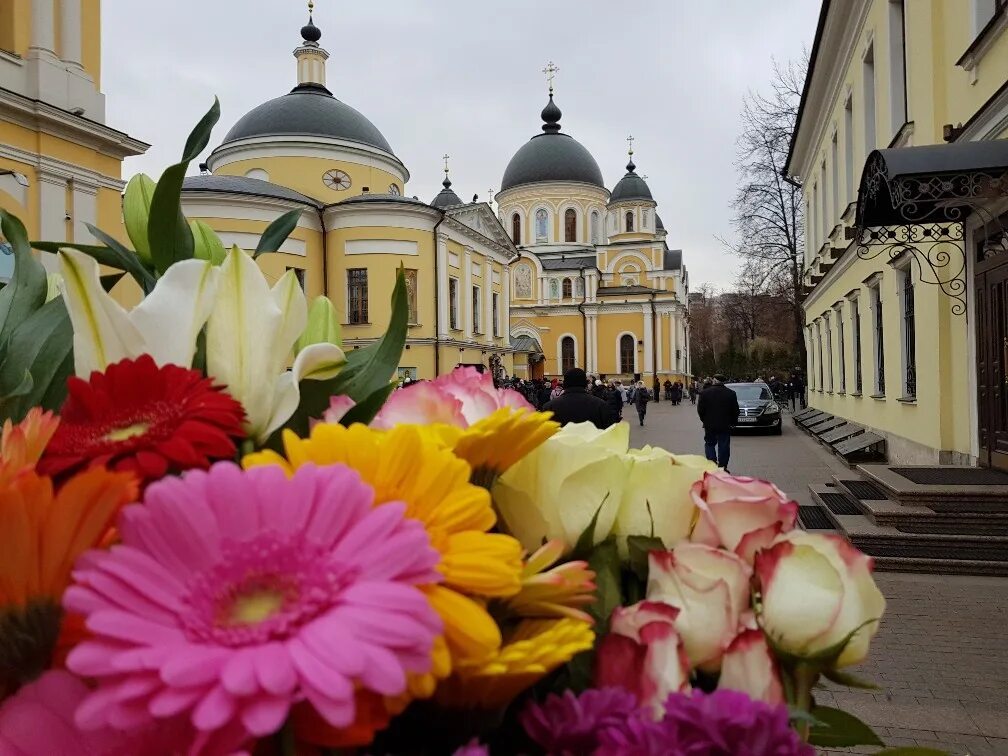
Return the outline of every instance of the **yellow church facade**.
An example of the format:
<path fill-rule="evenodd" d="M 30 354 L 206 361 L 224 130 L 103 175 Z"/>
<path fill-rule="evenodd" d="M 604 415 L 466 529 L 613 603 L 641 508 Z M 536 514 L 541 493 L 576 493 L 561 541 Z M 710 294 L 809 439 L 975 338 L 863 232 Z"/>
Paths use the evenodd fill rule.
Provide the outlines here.
<path fill-rule="evenodd" d="M 96 0 L 4 0 L 0 5 L 0 208 L 21 217 L 31 237 L 95 243 L 86 224 L 96 225 L 123 240 L 127 239 L 121 220 L 121 169 L 123 158 L 144 153 L 148 145 L 105 124 L 105 100 L 101 91 L 100 6 Z M 13 262 L 5 247 L 0 247 L 0 281 L 10 276 Z M 54 259 L 44 254 L 43 261 L 51 267 Z"/>
<path fill-rule="evenodd" d="M 510 266 L 511 292 L 511 330 L 516 376 L 530 378 L 557 377 L 574 366 L 607 378 L 684 381 L 690 375 L 687 310 L 688 278 L 680 250 L 668 249 L 665 229 L 656 212 L 657 205 L 645 180 L 637 174 L 631 146 L 628 170 L 611 191 L 606 188 L 597 162 L 588 150 L 560 128 L 561 111 L 554 101 L 551 85 L 540 134 L 536 134 L 515 153 L 505 170 L 497 196 L 498 216 L 521 255 Z"/>
<path fill-rule="evenodd" d="M 1008 468 L 1008 394 L 1004 390 L 1008 356 L 1008 315 L 998 302 L 1006 302 L 1008 201 L 1008 5 L 992 0 L 964 0 L 960 4 L 929 0 L 831 0 L 823 4 L 786 172 L 802 183 L 805 205 L 805 316 L 809 402 L 813 406 L 866 427 L 883 438 L 890 463 L 977 464 Z"/>

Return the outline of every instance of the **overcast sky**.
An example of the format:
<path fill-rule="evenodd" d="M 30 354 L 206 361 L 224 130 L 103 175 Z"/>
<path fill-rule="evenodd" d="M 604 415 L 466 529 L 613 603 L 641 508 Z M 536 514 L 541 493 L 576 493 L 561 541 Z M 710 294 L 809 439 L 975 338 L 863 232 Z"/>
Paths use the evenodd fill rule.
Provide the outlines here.
<path fill-rule="evenodd" d="M 509 158 L 540 129 L 547 88 L 541 71 L 550 59 L 559 67 L 555 98 L 563 112 L 562 129 L 582 142 L 597 159 L 610 190 L 625 171 L 627 134 L 634 133 L 636 172 L 646 176 L 668 234 L 669 247 L 682 247 L 693 287 L 708 281 L 722 287 L 732 282 L 737 261 L 721 249 L 715 236 L 730 234 L 730 202 L 736 182 L 732 162 L 742 95 L 749 89 L 765 87 L 773 59 L 797 58 L 813 39 L 819 0 L 642 0 L 618 2 L 593 0 L 513 0 L 506 4 L 464 0 L 384 0 L 380 3 L 316 0 L 315 23 L 324 32 L 320 44 L 328 50 L 327 85 L 335 95 L 366 115 L 381 130 L 412 175 L 405 192 L 429 202 L 441 187 L 443 154 L 450 153 L 453 187 L 465 201 L 498 187 Z M 179 157 L 186 134 L 218 95 L 223 115 L 211 141 L 212 148 L 240 116 L 263 101 L 286 93 L 297 82 L 293 51 L 308 13 L 301 0 L 180 0 L 138 3 L 134 0 L 104 0 L 102 87 L 107 96 L 107 124 L 153 145 L 144 156 L 125 161 L 124 178 L 142 170 L 154 176 Z"/>

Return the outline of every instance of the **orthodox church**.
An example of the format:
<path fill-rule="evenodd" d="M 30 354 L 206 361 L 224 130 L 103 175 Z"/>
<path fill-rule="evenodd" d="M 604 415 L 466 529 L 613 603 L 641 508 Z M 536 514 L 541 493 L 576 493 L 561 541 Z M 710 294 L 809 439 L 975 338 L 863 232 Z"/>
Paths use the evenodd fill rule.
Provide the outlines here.
<path fill-rule="evenodd" d="M 253 249 L 269 222 L 291 209 L 303 210 L 298 225 L 277 253 L 259 258 L 267 276 L 276 279 L 292 268 L 309 297 L 326 293 L 342 314 L 343 341 L 350 350 L 373 342 L 388 325 L 388 305 L 399 268 L 406 272 L 410 326 L 399 374 L 429 379 L 462 364 L 483 364 L 498 373 L 528 377 L 557 376 L 572 365 L 609 376 L 682 376 L 688 374 L 687 278 L 680 250 L 669 250 L 651 191 L 630 160 L 626 175 L 609 192 L 593 155 L 560 128 L 561 111 L 553 101 L 551 63 L 549 105 L 542 111 L 542 131 L 520 148 L 505 168 L 496 212 L 488 202 L 464 202 L 453 190 L 447 169 L 442 191 L 429 202 L 407 195 L 408 168 L 376 125 L 332 93 L 326 84 L 327 51 L 310 14 L 294 53 L 297 76 L 292 90 L 261 104 L 237 120 L 194 175 L 185 178 L 181 201 L 187 218 L 202 220 L 218 233 L 225 245 Z M 104 105 L 97 90 L 97 47 L 98 1 L 81 5 L 80 0 L 43 0 L 13 6 L 21 15 L 11 20 L 21 36 L 1 43 L 24 50 L 25 91 L 8 92 L 0 78 L 0 97 L 34 105 L 39 139 L 24 142 L 45 145 L 47 119 L 78 130 L 80 165 L 63 149 L 25 156 L 16 150 L 0 149 L 0 205 L 26 218 L 33 236 L 91 242 L 85 221 L 125 239 L 118 211 L 121 159 L 147 149 L 144 143 L 98 124 Z M 89 86 L 52 86 L 51 96 L 41 89 L 52 69 Z M 0 135 L 33 126 L 19 116 L 9 125 L 0 111 Z M 0 66 L 21 64 L 20 57 L 0 53 Z M 134 297 L 123 282 L 115 292 L 125 301 Z M 63 25 L 60 46 L 53 43 L 56 19 Z"/>

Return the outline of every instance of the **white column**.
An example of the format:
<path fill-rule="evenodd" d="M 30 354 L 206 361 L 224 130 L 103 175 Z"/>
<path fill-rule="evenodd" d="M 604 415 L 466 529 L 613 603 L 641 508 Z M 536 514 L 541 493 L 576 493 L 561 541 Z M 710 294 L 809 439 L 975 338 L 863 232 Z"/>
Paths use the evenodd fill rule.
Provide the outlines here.
<path fill-rule="evenodd" d="M 67 181 L 64 177 L 53 174 L 40 172 L 38 176 L 39 184 L 39 203 L 40 233 L 41 238 L 45 240 L 62 241 L 66 236 L 66 201 Z M 40 258 L 47 269 L 55 271 L 58 267 L 56 255 L 44 254 Z"/>
<path fill-rule="evenodd" d="M 542 305 L 546 298 L 547 293 L 545 287 L 546 287 L 545 278 L 542 276 L 538 276 L 538 293 L 537 304 Z"/>
<path fill-rule="evenodd" d="M 598 357 L 599 353 L 598 335 L 597 333 L 598 319 L 597 315 L 593 315 L 590 322 L 591 344 L 592 363 L 597 372 L 600 366 Z"/>
<path fill-rule="evenodd" d="M 472 263 L 471 250 L 465 247 L 464 253 L 463 274 L 462 278 L 460 295 L 462 298 L 461 308 L 464 322 L 464 337 L 466 341 L 472 341 L 473 327 L 472 294 Z"/>
<path fill-rule="evenodd" d="M 53 0 L 32 0 L 31 35 L 30 47 L 55 52 L 55 29 Z"/>
<path fill-rule="evenodd" d="M 437 338 L 447 340 L 449 336 L 449 304 L 448 277 L 449 278 L 446 240 L 438 235 L 436 242 L 437 246 L 436 251 L 437 258 L 438 280 L 436 281 L 438 302 L 438 315 Z"/>
<path fill-rule="evenodd" d="M 653 342 L 653 326 L 650 307 L 646 305 L 642 308 L 644 324 L 643 332 L 644 346 L 644 363 L 641 367 L 642 378 L 646 374 L 653 372 L 654 365 Z"/>
<path fill-rule="evenodd" d="M 597 351 L 595 340 L 596 338 L 595 330 L 596 322 L 596 316 L 591 314 L 585 315 L 585 348 L 586 362 L 585 371 L 591 373 L 598 373 L 598 366 L 596 357 Z"/>
<path fill-rule="evenodd" d="M 60 56 L 63 61 L 78 68 L 82 68 L 82 27 L 81 0 L 61 0 L 60 8 L 61 22 L 61 45 Z"/>
<path fill-rule="evenodd" d="M 657 371 L 660 373 L 664 371 L 663 329 L 663 322 L 668 314 L 664 312 L 659 312 L 657 318 L 655 339 L 657 347 L 656 361 Z"/>
<path fill-rule="evenodd" d="M 501 335 L 504 340 L 505 347 L 510 349 L 510 300 L 511 276 L 509 267 L 503 265 L 501 277 L 501 306 L 502 310 L 501 315 Z"/>
<path fill-rule="evenodd" d="M 493 275 L 492 266 L 489 258 L 484 258 L 484 269 L 483 278 L 484 282 L 483 291 L 483 306 L 485 314 L 484 320 L 485 324 L 483 329 L 488 343 L 494 343 L 494 333 L 495 327 L 493 321 L 493 309 L 492 305 L 493 297 Z"/>
<path fill-rule="evenodd" d="M 668 339 L 669 351 L 669 360 L 672 372 L 677 372 L 680 367 L 679 362 L 676 358 L 676 350 L 678 345 L 679 323 L 678 313 L 672 312 L 670 318 Z"/>
<path fill-rule="evenodd" d="M 73 222 L 73 241 L 77 243 L 92 244 L 96 241 L 85 224 L 97 225 L 97 186 L 81 185 L 79 181 L 74 181 L 72 189 L 72 206 L 71 215 Z"/>

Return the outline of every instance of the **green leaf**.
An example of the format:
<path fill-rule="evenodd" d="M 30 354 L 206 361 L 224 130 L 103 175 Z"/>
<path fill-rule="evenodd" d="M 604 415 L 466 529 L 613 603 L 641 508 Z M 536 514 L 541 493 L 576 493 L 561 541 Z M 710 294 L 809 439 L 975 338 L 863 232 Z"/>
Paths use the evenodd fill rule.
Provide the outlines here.
<path fill-rule="evenodd" d="M 808 741 L 813 745 L 824 747 L 845 747 L 859 745 L 874 745 L 883 746 L 884 744 L 870 727 L 854 716 L 841 710 L 829 707 L 817 706 L 811 710 L 811 715 L 823 724 L 811 727 Z"/>
<path fill-rule="evenodd" d="M 20 421 L 32 406 L 40 405 L 47 409 L 55 409 L 61 406 L 66 394 L 65 382 L 72 369 L 73 330 L 63 299 L 57 298 L 47 303 L 15 329 L 11 336 L 6 357 L 0 364 L 0 394 L 9 398 L 16 395 L 15 387 L 23 384 L 25 373 L 30 376 L 31 384 L 28 390 L 17 396 L 17 401 L 4 406 L 4 418 Z"/>
<path fill-rule="evenodd" d="M 628 537 L 627 543 L 629 558 L 629 567 L 640 580 L 646 582 L 649 575 L 649 553 L 656 550 L 664 551 L 665 547 L 661 539 L 650 536 L 633 535 Z"/>
<path fill-rule="evenodd" d="M 143 265 L 135 254 L 116 242 L 120 249 L 116 249 L 109 246 L 101 246 L 70 243 L 33 241 L 31 246 L 42 251 L 58 253 L 61 248 L 68 248 L 77 250 L 89 256 L 100 264 L 127 272 L 136 280 L 145 294 L 150 293 L 155 283 L 155 278 Z M 95 227 L 88 226 L 91 232 L 96 238 L 103 237 L 111 238 Z"/>
<path fill-rule="evenodd" d="M 875 752 L 874 756 L 950 756 L 949 752 L 925 747 L 915 746 L 911 747 L 899 747 L 889 748 Z"/>
<path fill-rule="evenodd" d="M 14 254 L 14 270 L 10 283 L 0 291 L 0 349 L 3 349 L 13 330 L 45 303 L 48 287 L 46 271 L 40 262 L 32 254 L 25 227 L 17 217 L 0 209 L 0 231 L 12 247 Z"/>
<path fill-rule="evenodd" d="M 835 683 L 849 687 L 870 690 L 879 690 L 881 687 L 871 681 L 862 679 L 852 674 L 833 669 L 822 669 L 823 676 Z"/>
<path fill-rule="evenodd" d="M 157 183 L 151 202 L 148 224 L 148 238 L 152 258 L 156 268 L 161 274 L 176 262 L 193 257 L 194 243 L 192 232 L 181 210 L 181 190 L 186 171 L 190 162 L 200 154 L 209 142 L 210 134 L 220 115 L 219 101 L 215 98 L 213 105 L 189 135 L 180 162 L 167 168 Z"/>
<path fill-rule="evenodd" d="M 283 214 L 270 223 L 260 238 L 252 258 L 264 253 L 278 251 L 280 247 L 297 225 L 303 211 L 296 209 Z"/>
<path fill-rule="evenodd" d="M 145 174 L 141 173 L 132 177 L 126 186 L 123 199 L 123 220 L 129 237 L 136 249 L 136 254 L 149 265 L 152 261 L 148 236 L 148 224 L 151 204 L 156 185 L 152 178 Z"/>
<path fill-rule="evenodd" d="M 596 601 L 585 609 L 597 622 L 596 632 L 602 634 L 607 630 L 609 617 L 614 608 L 623 604 L 623 598 L 621 588 L 620 562 L 618 548 L 614 537 L 610 536 L 592 550 L 587 560 L 590 568 L 596 573 Z"/>
<path fill-rule="evenodd" d="M 815 725 L 824 726 L 825 724 L 813 716 L 808 712 L 795 706 L 788 706 L 788 710 L 789 720 L 792 722 L 800 722 L 807 723 L 810 725 Z"/>
<path fill-rule="evenodd" d="M 363 401 L 356 404 L 344 414 L 339 423 L 348 427 L 354 423 L 369 424 L 384 404 L 396 386 L 391 383 L 387 386 L 379 389 Z"/>
<path fill-rule="evenodd" d="M 590 522 L 579 536 L 572 552 L 571 559 L 586 559 L 593 550 L 598 517 L 609 496 L 609 491 L 603 497 Z"/>

